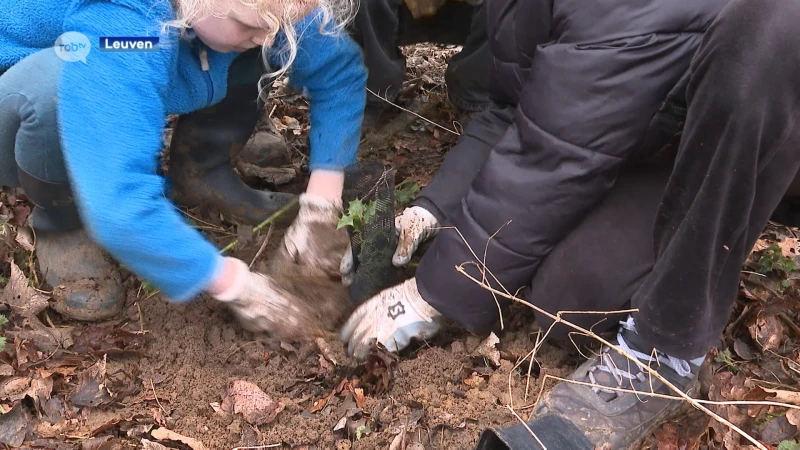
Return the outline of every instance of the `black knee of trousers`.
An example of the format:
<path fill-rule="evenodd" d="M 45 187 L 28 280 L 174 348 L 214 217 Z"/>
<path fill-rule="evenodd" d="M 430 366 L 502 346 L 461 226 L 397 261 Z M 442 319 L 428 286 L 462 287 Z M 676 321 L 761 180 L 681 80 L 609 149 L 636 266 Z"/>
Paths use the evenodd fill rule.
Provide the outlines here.
<path fill-rule="evenodd" d="M 526 296 L 529 302 L 552 314 L 564 311 L 588 311 L 611 312 L 630 308 L 630 299 L 652 269 L 655 259 L 652 236 L 657 208 L 670 172 L 669 164 L 636 165 L 624 170 L 610 193 L 576 228 L 554 247 L 543 262 L 532 280 Z M 627 313 L 609 314 L 605 313 L 587 314 L 566 313 L 563 318 L 579 326 L 601 333 L 615 329 Z M 574 329 L 559 323 L 547 337 L 557 340 L 569 340 Z M 545 331 L 554 321 L 542 313 L 536 313 L 537 320 Z"/>

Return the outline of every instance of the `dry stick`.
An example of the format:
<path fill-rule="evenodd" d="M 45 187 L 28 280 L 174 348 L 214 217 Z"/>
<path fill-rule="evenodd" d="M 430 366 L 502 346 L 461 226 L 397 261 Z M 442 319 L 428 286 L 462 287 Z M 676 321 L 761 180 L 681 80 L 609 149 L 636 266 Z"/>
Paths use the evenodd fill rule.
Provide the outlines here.
<path fill-rule="evenodd" d="M 285 213 L 290 210 L 294 208 L 298 202 L 298 199 L 294 199 L 294 200 L 277 211 L 265 220 L 259 224 L 253 229 L 253 233 L 260 232 L 264 227 L 273 223 Z M 239 243 L 240 240 L 236 239 L 223 248 L 219 253 L 225 253 L 235 248 Z"/>
<path fill-rule="evenodd" d="M 149 381 L 150 381 L 152 392 L 153 390 L 154 397 L 159 407 L 165 415 L 169 415 L 165 409 L 164 409 L 159 400 L 156 392 L 155 389 L 153 379 L 152 381 L 152 377 Z"/>
<path fill-rule="evenodd" d="M 368 88 L 366 90 L 373 95 L 378 98 L 386 102 L 395 107 L 411 114 L 431 124 L 455 135 L 460 136 L 458 132 L 447 128 L 416 113 L 400 106 L 377 94 Z"/>
<path fill-rule="evenodd" d="M 273 231 L 273 224 L 270 224 L 267 234 L 261 246 L 254 257 L 249 265 L 249 268 L 253 268 L 252 267 L 256 261 L 261 255 L 266 248 L 267 245 L 270 239 L 271 235 Z"/>
<path fill-rule="evenodd" d="M 558 323 L 562 323 L 600 342 L 604 345 L 612 349 L 627 359 L 633 362 L 642 370 L 648 372 L 649 375 L 658 379 L 668 387 L 679 395 L 683 399 L 721 423 L 728 426 L 757 447 L 762 450 L 768 450 L 765 446 L 735 425 L 713 412 L 685 393 L 668 380 L 662 376 L 655 370 L 644 364 L 634 357 L 630 356 L 618 347 L 589 330 L 574 324 L 544 310 L 513 296 L 508 295 L 489 286 L 483 284 L 478 280 L 470 275 L 459 265 L 455 269 L 469 279 L 483 288 L 512 301 L 518 302 L 528 306 L 540 313 L 545 315 Z"/>
<path fill-rule="evenodd" d="M 531 429 L 523 419 L 518 415 L 514 409 L 509 406 L 505 406 L 520 422 L 537 442 L 541 446 L 543 450 L 547 450 L 547 448 Z"/>

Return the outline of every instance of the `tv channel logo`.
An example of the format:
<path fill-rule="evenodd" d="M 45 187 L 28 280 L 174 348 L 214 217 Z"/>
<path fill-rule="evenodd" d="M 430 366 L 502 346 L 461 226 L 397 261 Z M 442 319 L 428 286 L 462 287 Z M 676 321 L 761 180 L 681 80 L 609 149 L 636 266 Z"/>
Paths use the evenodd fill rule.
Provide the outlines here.
<path fill-rule="evenodd" d="M 91 44 L 87 36 L 81 33 L 69 31 L 62 34 L 57 38 L 54 47 L 56 53 L 59 58 L 67 62 L 75 62 L 80 61 L 86 64 L 86 58 L 91 49 Z"/>
<path fill-rule="evenodd" d="M 99 39 L 99 52 L 155 52 L 159 50 L 159 37 L 141 37 L 119 36 L 101 36 Z"/>

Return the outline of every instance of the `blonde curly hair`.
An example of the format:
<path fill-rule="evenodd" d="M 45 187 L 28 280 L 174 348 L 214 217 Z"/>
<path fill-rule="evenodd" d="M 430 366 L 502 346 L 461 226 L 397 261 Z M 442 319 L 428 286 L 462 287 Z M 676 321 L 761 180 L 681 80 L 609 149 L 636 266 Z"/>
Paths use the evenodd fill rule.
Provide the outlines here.
<path fill-rule="evenodd" d="M 330 34 L 339 32 L 343 28 L 352 20 L 358 7 L 358 0 L 230 0 L 255 11 L 268 26 L 267 31 L 267 37 L 262 47 L 262 55 L 266 64 L 267 52 L 273 44 L 278 33 L 282 31 L 286 41 L 284 48 L 278 49 L 283 55 L 284 64 L 279 70 L 265 74 L 264 77 L 276 77 L 286 72 L 297 55 L 298 37 L 294 25 L 299 20 L 316 8 L 321 11 L 321 31 Z M 219 0 L 171 0 L 176 10 L 177 19 L 167 25 L 177 28 L 184 32 L 193 23 L 208 17 L 225 17 L 228 12 L 217 7 Z M 325 31 L 330 23 L 334 24 L 329 30 Z"/>

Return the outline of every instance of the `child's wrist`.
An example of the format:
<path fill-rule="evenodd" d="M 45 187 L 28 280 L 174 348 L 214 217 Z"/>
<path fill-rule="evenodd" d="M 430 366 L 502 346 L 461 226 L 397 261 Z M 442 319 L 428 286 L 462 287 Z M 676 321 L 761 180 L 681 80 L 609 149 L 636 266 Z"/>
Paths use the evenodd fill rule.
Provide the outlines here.
<path fill-rule="evenodd" d="M 318 169 L 312 171 L 306 190 L 306 194 L 322 197 L 334 202 L 340 202 L 342 197 L 344 182 L 344 172 L 335 170 Z"/>
<path fill-rule="evenodd" d="M 223 257 L 221 264 L 221 268 L 216 276 L 205 290 L 217 300 L 232 300 L 236 298 L 244 283 L 249 269 L 245 263 L 238 259 L 230 257 Z"/>

